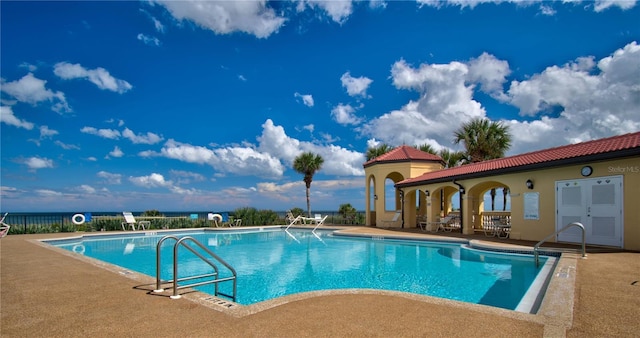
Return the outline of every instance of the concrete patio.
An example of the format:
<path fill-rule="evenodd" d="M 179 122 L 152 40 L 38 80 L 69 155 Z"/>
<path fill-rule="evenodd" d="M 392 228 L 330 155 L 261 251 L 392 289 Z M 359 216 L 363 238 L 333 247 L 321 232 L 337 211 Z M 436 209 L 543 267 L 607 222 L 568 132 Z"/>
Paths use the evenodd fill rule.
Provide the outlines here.
<path fill-rule="evenodd" d="M 41 245 L 36 239 L 66 237 L 73 234 L 41 234 L 37 235 L 11 235 L 0 240 L 0 303 L 1 321 L 0 336 L 5 337 L 78 337 L 82 336 L 165 337 L 346 337 L 570 337 L 633 337 L 640 332 L 638 313 L 640 306 L 640 253 L 612 251 L 589 247 L 587 259 L 569 258 L 567 262 L 575 267 L 575 288 L 572 295 L 573 309 L 565 318 L 554 318 L 555 299 L 545 299 L 545 315 L 534 315 L 429 297 L 387 292 L 357 291 L 321 292 L 284 297 L 270 304 L 245 310 L 229 311 L 197 302 L 196 293 L 179 300 L 149 294 L 152 278 L 142 280 L 106 269 L 89 260 Z M 396 231 L 362 227 L 350 227 L 354 232 L 379 236 L 430 236 L 418 230 Z M 491 245 L 514 245 L 533 246 L 527 242 L 478 237 L 473 239 Z M 462 236 L 457 233 L 436 236 Z"/>

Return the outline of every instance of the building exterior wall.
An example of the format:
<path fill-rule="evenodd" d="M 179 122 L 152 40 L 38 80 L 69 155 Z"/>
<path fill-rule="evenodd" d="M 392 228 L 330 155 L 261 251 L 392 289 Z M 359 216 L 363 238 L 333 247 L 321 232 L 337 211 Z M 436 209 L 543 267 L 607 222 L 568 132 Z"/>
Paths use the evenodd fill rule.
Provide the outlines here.
<path fill-rule="evenodd" d="M 385 222 L 392 219 L 395 213 L 396 209 L 402 209 L 400 202 L 400 198 L 397 199 L 396 208 L 389 210 L 385 210 L 385 179 L 390 176 L 397 182 L 411 177 L 415 177 L 431 171 L 440 170 L 443 166 L 438 162 L 418 162 L 402 161 L 404 162 L 381 163 L 365 167 L 366 225 L 373 225 L 382 226 L 383 222 L 385 227 L 402 227 L 402 220 L 394 223 Z M 370 200 L 371 193 L 379 197 L 373 200 L 373 206 Z M 371 191 L 370 184 L 373 180 L 373 191 Z M 415 221 L 415 209 L 412 216 Z M 409 202 L 405 199 L 405 206 Z M 407 210 L 406 206 L 403 210 Z"/>
<path fill-rule="evenodd" d="M 463 210 L 464 233 L 471 234 L 480 227 L 479 220 L 484 193 L 493 186 L 504 186 L 510 188 L 511 208 L 511 238 L 532 241 L 538 241 L 556 232 L 556 195 L 555 186 L 557 181 L 614 176 L 623 176 L 622 200 L 622 210 L 623 248 L 629 250 L 640 251 L 640 191 L 640 156 L 612 160 L 571 165 L 470 179 L 455 181 L 464 187 L 466 192 L 463 196 L 462 206 Z M 432 193 L 444 187 L 449 197 L 459 188 L 451 183 L 442 182 L 403 188 L 407 191 L 426 190 L 432 192 L 428 199 L 428 221 L 435 221 L 439 215 L 439 196 Z M 539 192 L 539 220 L 524 219 L 524 193 Z M 586 165 L 593 167 L 593 173 L 588 177 L 582 177 L 581 168 Z M 528 189 L 525 183 L 528 179 L 534 183 L 533 189 Z M 445 214 L 451 209 L 445 208 Z M 415 199 L 414 204 L 405 206 L 410 207 L 415 205 Z"/>

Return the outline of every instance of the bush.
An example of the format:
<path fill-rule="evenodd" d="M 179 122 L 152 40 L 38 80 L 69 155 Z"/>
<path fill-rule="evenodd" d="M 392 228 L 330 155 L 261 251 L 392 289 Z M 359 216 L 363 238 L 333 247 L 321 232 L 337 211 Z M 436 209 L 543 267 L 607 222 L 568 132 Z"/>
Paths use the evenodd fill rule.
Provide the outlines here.
<path fill-rule="evenodd" d="M 250 226 L 255 225 L 271 225 L 276 224 L 279 219 L 279 217 L 277 213 L 271 210 L 258 210 L 254 208 L 250 207 L 246 207 L 242 208 L 238 208 L 233 212 L 233 216 L 237 219 L 242 219 L 242 224 Z"/>
<path fill-rule="evenodd" d="M 305 213 L 303 209 L 298 207 L 295 207 L 290 210 L 292 213 L 294 217 L 296 217 L 300 215 L 304 215 Z"/>

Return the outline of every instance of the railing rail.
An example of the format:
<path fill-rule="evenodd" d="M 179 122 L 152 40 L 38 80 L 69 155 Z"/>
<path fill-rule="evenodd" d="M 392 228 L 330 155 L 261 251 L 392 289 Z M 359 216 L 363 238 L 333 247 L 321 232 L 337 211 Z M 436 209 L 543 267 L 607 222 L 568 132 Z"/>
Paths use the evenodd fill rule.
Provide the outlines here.
<path fill-rule="evenodd" d="M 543 243 L 549 239 L 570 228 L 576 226 L 581 229 L 582 233 L 582 257 L 586 257 L 586 232 L 584 227 L 581 223 L 577 222 L 573 222 L 556 231 L 550 235 L 546 237 L 537 243 L 534 247 L 533 252 L 534 250 L 534 254 L 536 269 L 539 265 L 539 251 L 538 253 L 539 248 Z"/>
<path fill-rule="evenodd" d="M 237 274 L 234 268 L 220 257 L 214 253 L 201 243 L 191 236 L 186 236 L 181 238 L 171 235 L 162 237 L 156 246 L 156 288 L 153 292 L 163 292 L 162 284 L 172 283 L 173 292 L 172 299 L 177 299 L 181 297 L 178 293 L 178 290 L 208 284 L 214 284 L 215 289 L 214 296 L 222 295 L 231 299 L 236 303 L 237 293 Z M 178 278 L 178 249 L 182 246 L 189 250 L 212 268 L 214 272 L 200 275 Z M 164 241 L 172 239 L 176 241 L 173 247 L 173 281 L 165 280 L 161 280 L 161 248 Z M 218 287 L 219 282 L 232 281 L 233 287 L 231 295 L 220 292 Z M 225 267 L 231 272 L 231 276 L 220 278 L 218 266 L 209 259 L 212 258 Z M 205 278 L 214 278 L 212 279 L 194 283 L 179 285 L 179 282 Z M 190 242 L 196 245 L 209 255 L 210 258 L 206 257 L 186 243 Z"/>
<path fill-rule="evenodd" d="M 9 234 L 13 235 L 22 234 L 68 232 L 84 231 L 88 232 L 99 231 L 121 231 L 121 223 L 124 219 L 121 212 L 14 212 L 10 211 L 4 222 L 11 226 Z M 168 226 L 171 229 L 177 228 L 204 227 L 212 226 L 208 219 L 208 212 L 168 212 L 161 216 L 143 216 L 143 212 L 134 212 L 135 218 L 139 220 L 150 220 L 152 229 L 162 229 Z M 365 213 L 361 211 L 344 216 L 337 212 L 325 211 L 318 211 L 324 215 L 329 215 L 324 224 L 347 225 L 364 224 Z M 271 220 L 260 220 L 243 218 L 242 226 L 283 225 L 289 224 L 285 220 L 286 212 L 276 212 L 278 218 Z M 78 214 L 83 215 L 87 218 L 82 224 L 74 223 L 74 217 Z M 4 215 L 8 211 L 2 210 L 0 215 Z M 230 217 L 238 217 L 230 212 Z M 197 214 L 197 219 L 192 217 Z"/>

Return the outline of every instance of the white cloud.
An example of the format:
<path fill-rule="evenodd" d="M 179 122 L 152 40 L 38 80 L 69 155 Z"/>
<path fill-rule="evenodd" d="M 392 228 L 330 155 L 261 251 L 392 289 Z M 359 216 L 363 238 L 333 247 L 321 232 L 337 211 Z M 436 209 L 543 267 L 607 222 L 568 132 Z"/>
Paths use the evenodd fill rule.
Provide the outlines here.
<path fill-rule="evenodd" d="M 161 150 L 160 154 L 156 154 L 156 156 L 161 156 L 189 163 L 203 164 L 207 164 L 213 161 L 214 156 L 214 152 L 210 149 L 200 146 L 194 146 L 177 142 L 171 138 L 165 144 Z"/>
<path fill-rule="evenodd" d="M 468 66 L 469 71 L 467 76 L 468 82 L 475 83 L 479 83 L 482 91 L 494 97 L 499 99 L 503 98 L 503 86 L 507 81 L 507 77 L 511 72 L 507 61 L 499 60 L 496 57 L 485 52 L 481 54 L 478 58 L 474 58 L 469 61 Z"/>
<path fill-rule="evenodd" d="M 156 30 L 157 31 L 161 33 L 164 33 L 165 29 L 164 25 L 157 19 L 153 16 L 147 11 L 143 9 L 140 9 L 140 12 L 144 13 L 153 23 Z"/>
<path fill-rule="evenodd" d="M 53 168 L 54 164 L 52 160 L 51 159 L 43 158 L 35 156 L 36 157 L 31 157 L 24 160 L 23 163 L 31 170 L 36 170 L 46 168 Z"/>
<path fill-rule="evenodd" d="M 594 11 L 599 12 L 603 11 L 609 8 L 616 6 L 623 10 L 632 9 L 635 5 L 637 0 L 596 0 L 594 6 Z"/>
<path fill-rule="evenodd" d="M 550 16 L 554 16 L 555 15 L 557 11 L 551 6 L 549 5 L 541 4 L 540 7 L 540 13 L 544 15 Z"/>
<path fill-rule="evenodd" d="M 103 68 L 99 67 L 95 69 L 87 69 L 78 64 L 72 64 L 65 62 L 59 62 L 54 67 L 54 74 L 63 79 L 71 79 L 82 78 L 88 80 L 100 88 L 100 89 L 113 91 L 119 93 L 123 93 L 133 88 L 132 85 L 127 82 L 127 81 L 115 78 L 109 72 Z"/>
<path fill-rule="evenodd" d="M 29 73 L 19 80 L 11 82 L 6 82 L 2 81 L 1 90 L 17 99 L 18 101 L 28 103 L 35 105 L 40 102 L 45 101 L 55 102 L 53 105 L 52 109 L 57 112 L 70 112 L 71 110 L 66 100 L 64 93 L 59 91 L 55 92 L 45 88 L 47 81 L 36 78 L 32 73 Z"/>
<path fill-rule="evenodd" d="M 58 140 L 54 141 L 54 144 L 66 150 L 72 150 L 70 149 L 80 150 L 80 147 L 75 145 L 70 144 L 66 144 Z"/>
<path fill-rule="evenodd" d="M 302 127 L 304 130 L 308 130 L 311 133 L 313 133 L 315 128 L 314 125 L 315 124 L 308 124 L 310 125 L 306 125 Z"/>
<path fill-rule="evenodd" d="M 521 114 L 541 119 L 533 122 L 511 122 L 514 142 L 511 152 L 521 152 L 534 146 L 538 149 L 632 132 L 640 130 L 640 119 L 638 115 L 638 102 L 640 102 L 640 46 L 634 41 L 597 62 L 597 67 L 592 57 L 580 57 L 576 61 L 560 66 L 552 66 L 524 81 L 513 81 L 508 92 L 509 102 L 520 109 Z M 526 129 L 532 126 L 537 128 Z"/>
<path fill-rule="evenodd" d="M 8 106 L 0 106 L 0 122 L 9 125 L 30 130 L 34 129 L 34 124 L 20 119 L 15 116 L 13 112 L 12 107 Z"/>
<path fill-rule="evenodd" d="M 49 129 L 48 126 L 44 125 L 39 127 L 40 132 L 40 136 L 41 140 L 43 138 L 51 137 L 55 135 L 59 134 L 59 132 L 55 130 Z"/>
<path fill-rule="evenodd" d="M 147 45 L 158 46 L 161 44 L 159 39 L 155 37 L 146 35 L 141 33 L 140 32 L 137 36 L 137 39 L 141 41 L 145 44 Z"/>
<path fill-rule="evenodd" d="M 129 177 L 129 181 L 133 183 L 134 185 L 146 188 L 168 187 L 172 187 L 172 182 L 165 180 L 163 175 L 156 173 L 152 173 L 151 175 L 145 176 L 133 177 Z"/>
<path fill-rule="evenodd" d="M 274 125 L 273 121 L 269 119 L 262 125 L 263 133 L 258 139 L 259 144 L 258 149 L 280 159 L 287 167 L 291 167 L 294 159 L 301 153 L 310 151 L 323 157 L 324 163 L 321 172 L 328 175 L 360 176 L 364 174 L 362 163 L 364 163 L 364 156 L 362 153 L 349 150 L 338 146 L 330 145 L 320 145 L 309 142 L 302 142 L 287 136 L 282 126 Z"/>
<path fill-rule="evenodd" d="M 121 180 L 122 176 L 121 174 L 117 174 L 111 173 L 105 171 L 101 171 L 97 173 L 97 176 L 104 179 L 106 183 L 111 184 L 117 185 L 121 184 Z"/>
<path fill-rule="evenodd" d="M 220 177 L 227 174 L 246 175 L 277 179 L 282 177 L 285 169 L 290 168 L 294 160 L 301 152 L 310 151 L 320 155 L 325 161 L 322 170 L 323 174 L 331 175 L 360 176 L 364 174 L 362 166 L 364 155 L 359 152 L 349 150 L 338 146 L 316 144 L 309 142 L 301 142 L 286 135 L 283 127 L 275 125 L 269 118 L 262 126 L 264 131 L 258 138 L 258 146 L 247 143 L 243 146 L 231 146 L 210 148 L 181 143 L 171 139 L 167 141 L 159 152 L 147 151 L 139 153 L 140 156 L 148 157 L 159 156 L 173 159 L 188 163 L 209 165 L 217 171 L 213 176 Z"/>
<path fill-rule="evenodd" d="M 209 149 L 205 147 L 180 143 L 173 140 L 168 140 L 161 150 L 160 154 L 149 153 L 145 153 L 146 156 L 161 156 L 178 160 L 190 163 L 207 164 L 219 171 L 226 173 L 233 173 L 237 175 L 253 175 L 263 177 L 278 177 L 282 176 L 284 169 L 278 159 L 265 153 L 261 152 L 249 147 L 225 147 L 214 149 Z"/>
<path fill-rule="evenodd" d="M 268 7 L 266 0 L 254 1 L 184 1 L 156 0 L 155 2 L 163 6 L 179 21 L 186 20 L 191 21 L 203 28 L 208 29 L 218 34 L 229 34 L 235 32 L 243 32 L 254 35 L 259 38 L 266 38 L 275 32 L 285 23 L 286 19 L 277 15 L 273 9 Z"/>
<path fill-rule="evenodd" d="M 529 1 L 515 0 L 416 0 L 421 5 L 426 5 L 438 8 L 448 5 L 453 6 L 459 6 L 463 9 L 468 7 L 473 9 L 476 6 L 481 4 L 492 3 L 498 4 L 507 2 L 512 3 L 518 6 L 528 6 L 537 3 L 542 2 L 542 0 L 533 0 Z M 600 12 L 609 8 L 616 6 L 623 10 L 626 10 L 634 7 L 637 1 L 635 0 L 596 0 L 593 4 L 592 1 L 584 1 L 588 5 L 585 8 L 593 7 L 594 11 Z M 582 3 L 583 1 L 577 0 L 564 0 L 563 2 L 572 4 L 575 3 Z M 541 11 L 548 11 L 548 8 L 541 7 Z"/>
<path fill-rule="evenodd" d="M 281 183 L 275 182 L 263 182 L 257 183 L 256 188 L 257 193 L 269 199 L 276 200 L 280 203 L 284 202 L 289 203 L 298 203 L 304 199 L 305 193 L 305 184 L 300 176 L 299 180 Z M 335 192 L 353 189 L 362 189 L 362 178 L 324 180 L 315 178 L 312 184 L 311 194 L 314 196 L 314 201 L 325 200 L 332 200 L 335 205 Z"/>
<path fill-rule="evenodd" d="M 109 152 L 108 156 L 112 157 L 119 158 L 123 156 L 124 156 L 124 154 L 118 146 L 115 146 L 113 150 L 110 152 Z"/>
<path fill-rule="evenodd" d="M 476 117 L 485 117 L 485 111 L 478 101 L 473 100 L 473 93 L 474 85 L 468 82 L 469 68 L 466 64 L 458 62 L 452 62 L 448 64 L 423 64 L 416 68 L 409 65 L 402 59 L 393 65 L 391 71 L 391 77 L 396 88 L 411 90 L 417 92 L 418 100 L 409 102 L 400 109 L 392 111 L 368 122 L 359 130 L 365 135 L 391 145 L 428 143 L 437 147 L 451 145 L 453 132 L 464 122 Z M 487 75 L 483 76 L 487 78 L 494 78 Z"/>
<path fill-rule="evenodd" d="M 286 194 L 293 190 L 298 190 L 301 188 L 305 187 L 305 183 L 302 180 L 280 184 L 273 182 L 262 182 L 257 184 L 257 191 L 261 193 L 271 193 Z"/>
<path fill-rule="evenodd" d="M 163 140 L 163 138 L 153 133 L 149 132 L 145 135 L 137 135 L 131 130 L 126 127 L 122 133 L 122 137 L 129 139 L 132 143 L 137 144 L 155 144 Z"/>
<path fill-rule="evenodd" d="M 84 185 L 77 186 L 75 190 L 82 192 L 80 193 L 90 194 L 94 194 L 96 193 L 96 189 L 88 185 L 84 184 Z"/>
<path fill-rule="evenodd" d="M 356 116 L 355 113 L 356 110 L 350 105 L 340 104 L 332 109 L 331 114 L 334 120 L 338 123 L 342 125 L 356 125 L 362 122 L 362 119 Z"/>
<path fill-rule="evenodd" d="M 88 126 L 84 127 L 80 130 L 83 133 L 94 135 L 104 138 L 111 139 L 119 139 L 121 135 L 119 131 L 111 129 L 97 129 L 93 127 L 86 127 Z"/>
<path fill-rule="evenodd" d="M 294 92 L 294 97 L 299 98 L 301 98 L 303 103 L 304 104 L 309 107 L 313 107 L 314 105 L 314 100 L 312 95 L 306 95 L 300 94 L 296 92 L 295 94 Z"/>
<path fill-rule="evenodd" d="M 262 126 L 263 130 L 261 135 L 257 139 L 259 143 L 258 149 L 263 152 L 268 153 L 280 159 L 288 165 L 292 164 L 296 156 L 302 151 L 301 142 L 295 139 L 288 137 L 285 132 L 283 127 L 275 125 L 271 119 L 267 119 Z"/>
<path fill-rule="evenodd" d="M 279 159 L 267 153 L 261 152 L 251 148 L 241 147 L 230 147 L 215 149 L 215 161 L 213 164 L 214 168 L 225 172 L 234 173 L 241 175 L 253 175 L 263 177 L 273 177 L 277 178 L 283 176 L 284 168 Z"/>
<path fill-rule="evenodd" d="M 341 76 L 341 80 L 342 86 L 346 88 L 347 92 L 350 96 L 357 96 L 368 97 L 366 92 L 373 80 L 366 77 L 360 77 L 356 78 L 351 76 L 348 71 Z"/>
<path fill-rule="evenodd" d="M 638 114 L 640 67 L 640 46 L 634 41 L 598 61 L 591 56 L 580 56 L 574 61 L 561 66 L 552 66 L 521 81 L 512 80 L 505 93 L 502 88 L 510 72 L 507 62 L 486 53 L 465 63 L 457 62 L 433 65 L 423 64 L 418 67 L 412 67 L 402 60 L 395 63 L 392 68 L 392 81 L 397 88 L 416 91 L 418 98 L 369 122 L 359 129 L 362 134 L 374 139 L 376 144 L 382 142 L 393 145 L 429 143 L 436 148 L 452 147 L 453 132 L 464 122 L 476 117 L 486 117 L 484 108 L 473 99 L 474 85 L 479 84 L 481 90 L 504 103 L 513 105 L 520 110 L 520 114 L 527 116 L 527 121 L 504 121 L 510 128 L 514 143 L 508 153 L 512 154 L 631 132 L 640 130 L 640 118 Z"/>
<path fill-rule="evenodd" d="M 334 0 L 330 1 L 322 0 L 300 0 L 297 7 L 297 11 L 302 11 L 306 5 L 312 8 L 319 8 L 326 12 L 329 17 L 335 22 L 341 24 L 347 21 L 348 17 L 352 14 L 353 10 L 352 0 Z"/>
<path fill-rule="evenodd" d="M 180 187 L 176 185 L 170 180 L 165 180 L 164 176 L 157 173 L 153 173 L 147 176 L 129 177 L 129 181 L 133 183 L 131 184 L 149 189 L 154 188 L 165 188 L 175 194 L 186 195 L 192 195 L 198 192 L 194 189 L 187 189 Z"/>
<path fill-rule="evenodd" d="M 25 62 L 21 63 L 18 67 L 25 68 L 30 72 L 34 72 L 36 71 L 38 67 L 35 65 Z"/>
<path fill-rule="evenodd" d="M 65 196 L 61 193 L 53 190 L 46 189 L 38 189 L 34 191 L 38 195 L 44 197 L 58 197 Z"/>
<path fill-rule="evenodd" d="M 178 178 L 178 183 L 183 184 L 187 184 L 192 182 L 201 182 L 206 180 L 204 176 L 198 173 L 186 171 L 178 170 L 170 170 L 170 175 Z"/>
<path fill-rule="evenodd" d="M 15 195 L 19 193 L 18 189 L 14 187 L 2 186 L 0 186 L 0 197 L 10 197 Z"/>

